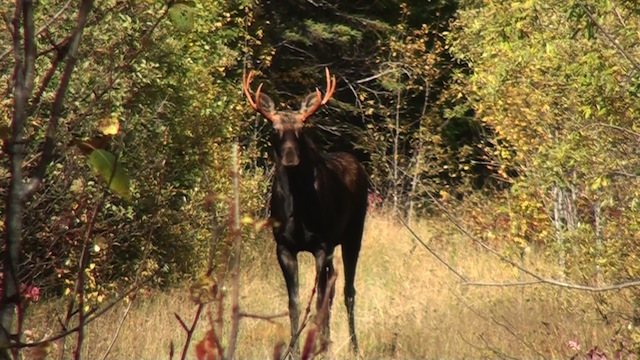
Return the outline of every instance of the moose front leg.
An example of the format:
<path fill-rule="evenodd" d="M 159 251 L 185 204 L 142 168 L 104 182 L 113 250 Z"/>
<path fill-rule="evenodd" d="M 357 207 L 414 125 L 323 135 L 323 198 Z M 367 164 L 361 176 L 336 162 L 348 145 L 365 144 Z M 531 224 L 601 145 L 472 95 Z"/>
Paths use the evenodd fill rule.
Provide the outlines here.
<path fill-rule="evenodd" d="M 333 252 L 329 252 L 322 250 L 315 252 L 314 256 L 316 260 L 317 288 L 317 311 L 320 316 L 323 317 L 322 333 L 326 340 L 330 340 L 330 321 L 332 304 L 335 292 L 335 288 L 333 279 L 335 272 L 333 264 Z"/>
<path fill-rule="evenodd" d="M 287 288 L 289 301 L 288 305 L 289 309 L 289 314 L 291 326 L 291 343 L 292 351 L 295 356 L 299 355 L 298 338 L 300 312 L 299 305 L 299 295 L 298 290 L 299 286 L 298 275 L 298 269 L 297 254 L 292 252 L 280 244 L 277 248 L 277 255 L 278 261 L 283 273 Z"/>

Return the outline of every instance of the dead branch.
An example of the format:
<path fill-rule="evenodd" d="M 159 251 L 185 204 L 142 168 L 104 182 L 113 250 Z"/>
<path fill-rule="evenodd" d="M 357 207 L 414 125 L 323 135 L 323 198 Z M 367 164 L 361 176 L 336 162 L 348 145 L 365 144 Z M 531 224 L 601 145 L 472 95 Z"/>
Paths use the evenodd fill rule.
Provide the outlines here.
<path fill-rule="evenodd" d="M 546 278 L 516 263 L 489 246 L 472 234 L 451 213 L 444 205 L 429 192 L 426 192 L 433 202 L 443 213 L 454 226 L 464 235 L 490 253 L 511 266 L 534 278 L 534 282 L 497 283 L 464 281 L 462 285 L 495 286 L 521 286 L 537 284 L 544 284 L 571 289 L 592 292 L 602 292 L 620 290 L 627 288 L 636 287 L 640 286 L 640 280 L 625 282 L 613 285 L 606 285 L 597 287 L 575 284 Z"/>

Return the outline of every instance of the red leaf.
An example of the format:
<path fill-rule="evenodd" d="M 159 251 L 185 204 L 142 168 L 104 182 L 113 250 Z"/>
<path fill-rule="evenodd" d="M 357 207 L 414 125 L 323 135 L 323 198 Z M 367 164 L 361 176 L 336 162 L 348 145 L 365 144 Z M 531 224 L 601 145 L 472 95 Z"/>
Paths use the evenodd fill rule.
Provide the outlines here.
<path fill-rule="evenodd" d="M 199 360 L 218 360 L 218 352 L 216 351 L 215 336 L 213 330 L 209 330 L 204 338 L 197 344 L 195 349 L 196 351 L 196 358 Z"/>

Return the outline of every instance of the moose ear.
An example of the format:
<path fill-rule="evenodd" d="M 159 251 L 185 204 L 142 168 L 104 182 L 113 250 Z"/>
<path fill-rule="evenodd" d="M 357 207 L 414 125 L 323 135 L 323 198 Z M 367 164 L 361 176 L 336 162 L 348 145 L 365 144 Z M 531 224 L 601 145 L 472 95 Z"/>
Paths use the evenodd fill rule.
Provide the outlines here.
<path fill-rule="evenodd" d="M 276 112 L 275 105 L 271 98 L 265 94 L 261 93 L 260 94 L 260 100 L 259 98 L 260 103 L 260 107 L 267 113 L 271 114 L 275 114 Z"/>
<path fill-rule="evenodd" d="M 305 114 L 311 109 L 317 105 L 317 104 L 320 100 L 317 92 L 313 92 L 308 95 L 305 98 L 302 102 L 301 107 L 299 111 L 301 114 Z"/>

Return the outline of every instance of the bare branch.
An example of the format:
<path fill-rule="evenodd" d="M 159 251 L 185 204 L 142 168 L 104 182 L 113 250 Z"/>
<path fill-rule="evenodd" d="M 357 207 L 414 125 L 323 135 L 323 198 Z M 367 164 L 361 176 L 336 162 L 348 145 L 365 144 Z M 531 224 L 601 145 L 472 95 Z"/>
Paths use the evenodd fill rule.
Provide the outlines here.
<path fill-rule="evenodd" d="M 611 3 L 612 9 L 616 15 L 621 26 L 622 25 L 624 27 L 628 26 L 627 25 L 625 20 L 621 15 L 614 1 L 609 2 Z"/>
<path fill-rule="evenodd" d="M 272 320 L 279 318 L 288 316 L 288 312 L 272 315 L 266 315 L 252 314 L 239 312 L 239 316 L 243 318 L 249 318 L 253 319 L 264 320 L 272 323 L 276 323 Z"/>
<path fill-rule="evenodd" d="M 47 167 L 53 159 L 53 153 L 55 149 L 55 137 L 59 120 L 62 114 L 65 95 L 77 60 L 77 55 L 82 35 L 87 22 L 88 17 L 93 5 L 93 0 L 81 0 L 80 7 L 75 28 L 71 37 L 66 63 L 56 93 L 48 126 L 46 131 L 45 140 L 40 161 L 37 166 L 26 191 L 25 198 L 31 196 L 39 187 L 45 175 Z"/>
<path fill-rule="evenodd" d="M 189 328 L 180 316 L 179 314 L 175 313 L 174 314 L 174 315 L 177 320 L 180 324 L 184 330 L 188 332 L 189 330 Z"/>
<path fill-rule="evenodd" d="M 464 285 L 490 287 L 502 287 L 525 286 L 540 284 L 546 284 L 571 289 L 592 292 L 602 292 L 622 290 L 627 288 L 640 287 L 640 280 L 636 281 L 625 282 L 613 285 L 609 285 L 598 287 L 594 287 L 564 282 L 551 279 L 545 279 L 543 278 L 535 281 L 506 283 L 478 282 L 469 282 L 462 284 Z"/>
<path fill-rule="evenodd" d="M 85 288 L 84 283 L 85 275 L 85 271 L 88 267 L 90 258 L 89 253 L 89 247 L 90 241 L 95 225 L 97 217 L 105 202 L 109 190 L 104 190 L 102 196 L 96 205 L 90 218 L 85 232 L 84 237 L 79 264 L 79 268 L 77 273 L 76 290 L 71 302 L 73 302 L 76 297 L 78 302 L 77 310 L 78 312 L 78 321 L 79 327 L 77 337 L 76 347 L 74 353 L 74 360 L 80 360 L 81 356 L 81 351 L 84 339 L 84 328 L 83 324 L 85 323 L 87 314 L 84 309 L 84 292 Z M 111 177 L 109 180 L 109 184 L 111 183 L 117 166 L 117 160 L 116 160 L 113 167 Z"/>
<path fill-rule="evenodd" d="M 32 113 L 38 106 L 40 102 L 42 96 L 59 67 L 61 61 L 63 56 L 59 52 L 54 58 L 52 63 L 42 80 L 38 89 L 38 90 L 34 96 L 29 109 L 29 113 Z"/>
<path fill-rule="evenodd" d="M 600 31 L 613 46 L 627 59 L 637 71 L 640 71 L 640 63 L 628 52 L 611 36 L 597 20 L 591 11 L 581 1 L 577 1 L 577 3 L 585 12 L 592 22 Z"/>
<path fill-rule="evenodd" d="M 24 56 L 24 64 L 25 90 L 29 95 L 32 92 L 35 75 L 35 63 L 37 51 L 37 44 L 35 38 L 35 29 L 33 12 L 34 10 L 34 1 L 24 1 L 23 14 L 23 20 Z"/>
<path fill-rule="evenodd" d="M 607 127 L 617 130 L 621 131 L 634 136 L 640 138 L 640 133 L 627 128 L 611 124 L 603 123 L 597 123 L 596 125 Z"/>
<path fill-rule="evenodd" d="M 102 360 L 106 360 L 108 356 L 113 348 L 118 338 L 124 323 L 124 322 L 128 316 L 133 304 L 133 301 L 129 301 L 125 310 L 123 314 L 118 323 L 118 325 L 115 331 L 115 333 L 106 350 L 102 358 Z"/>
<path fill-rule="evenodd" d="M 640 287 L 640 280 L 620 283 L 619 284 L 596 287 L 576 284 L 545 278 L 538 274 L 520 265 L 501 254 L 470 233 L 444 206 L 441 202 L 436 199 L 429 191 L 427 193 L 429 197 L 459 231 L 484 249 L 497 257 L 502 261 L 521 271 L 537 280 L 537 282 L 498 283 L 467 282 L 463 285 L 494 286 L 522 286 L 536 284 L 544 284 L 571 289 L 592 292 L 602 292 L 619 290 L 627 288 L 636 287 Z"/>
<path fill-rule="evenodd" d="M 204 309 L 204 304 L 199 304 L 196 311 L 194 318 L 190 327 L 189 328 L 179 316 L 178 314 L 175 314 L 176 317 L 181 324 L 181 325 L 186 332 L 187 338 L 184 345 L 181 357 L 180 359 L 182 360 L 186 359 L 188 350 L 196 328 L 202 313 Z"/>
<path fill-rule="evenodd" d="M 441 263 L 457 276 L 465 283 L 469 283 L 468 282 L 467 278 L 463 276 L 463 275 L 447 262 L 440 256 L 416 234 L 414 230 L 403 220 L 401 214 L 396 210 L 396 217 L 401 223 L 411 234 L 421 245 Z"/>
<path fill-rule="evenodd" d="M 55 14 L 44 24 L 39 28 L 35 34 L 36 35 L 38 35 L 49 28 L 62 14 L 68 10 L 70 5 L 73 2 L 70 0 L 68 0 L 59 11 Z M 1 54 L 0 55 L 0 60 L 4 59 L 5 57 L 13 51 L 14 47 L 11 47 L 7 49 Z"/>
<path fill-rule="evenodd" d="M 508 333 L 514 338 L 524 345 L 526 347 L 537 354 L 541 359 L 548 359 L 544 355 L 537 350 L 532 344 L 527 341 L 521 336 L 516 333 L 513 328 L 513 325 L 509 323 L 507 319 L 502 316 L 505 323 L 499 321 L 492 315 L 490 318 L 492 322 L 503 328 Z"/>
<path fill-rule="evenodd" d="M 388 74 L 393 73 L 399 71 L 399 69 L 390 69 L 374 75 L 369 77 L 358 80 L 355 81 L 356 84 L 360 84 L 368 82 L 384 76 Z"/>
<path fill-rule="evenodd" d="M 317 291 L 318 283 L 318 275 L 316 275 L 314 282 L 314 286 L 312 289 L 311 296 L 309 297 L 309 301 L 305 310 L 301 324 L 298 329 L 295 335 L 291 339 L 287 349 L 280 359 L 287 359 L 294 349 L 296 345 L 301 334 L 308 324 L 310 319 L 309 316 L 311 311 L 312 303 Z"/>

